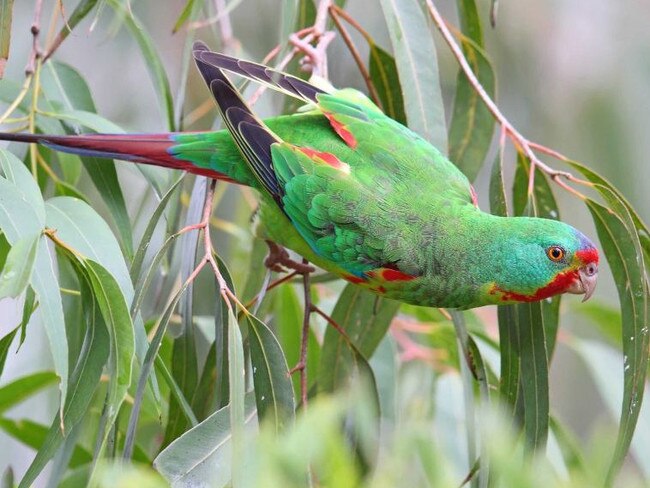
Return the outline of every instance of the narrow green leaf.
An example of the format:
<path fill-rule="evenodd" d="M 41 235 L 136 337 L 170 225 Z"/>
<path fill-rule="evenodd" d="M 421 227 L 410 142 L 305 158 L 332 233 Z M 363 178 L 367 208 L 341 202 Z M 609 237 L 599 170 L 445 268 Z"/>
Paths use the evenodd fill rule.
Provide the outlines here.
<path fill-rule="evenodd" d="M 174 195 L 179 185 L 185 179 L 184 173 L 174 182 L 160 200 L 149 221 L 141 239 L 137 250 L 132 261 L 130 271 L 130 275 L 133 281 L 137 280 L 140 274 L 142 264 L 144 260 L 147 251 L 151 242 L 151 238 L 154 232 L 159 220 L 167 206 L 171 197 Z"/>
<path fill-rule="evenodd" d="M 282 431 L 286 424 L 293 419 L 295 406 L 294 392 L 285 357 L 279 343 L 269 328 L 262 322 L 254 316 L 248 315 L 249 334 L 254 385 L 258 415 L 261 420 L 269 419 L 274 426 L 277 432 Z"/>
<path fill-rule="evenodd" d="M 112 216 L 121 235 L 126 257 L 129 258 L 132 254 L 132 239 L 131 224 L 117 174 L 115 163 L 109 160 L 104 160 L 92 157 L 82 157 L 82 162 L 95 187 L 108 207 Z"/>
<path fill-rule="evenodd" d="M 608 476 L 611 482 L 619 469 L 627 452 L 634 433 L 642 402 L 648 363 L 648 293 L 645 268 L 635 229 L 625 225 L 621 218 L 610 210 L 591 200 L 587 200 L 586 203 L 592 215 L 604 253 L 612 271 L 618 292 L 622 317 L 622 337 L 624 360 L 623 368 L 624 380 L 624 393 L 621 408 L 619 434 Z M 628 213 L 627 220 L 631 220 Z"/>
<path fill-rule="evenodd" d="M 478 11 L 475 0 L 460 0 L 457 4 L 461 29 L 462 33 L 474 42 L 479 47 L 484 48 L 482 28 Z"/>
<path fill-rule="evenodd" d="M 0 479 L 0 488 L 14 488 L 15 485 L 13 469 L 10 465 L 5 470 Z"/>
<path fill-rule="evenodd" d="M 45 114 L 50 117 L 55 118 L 64 122 L 70 122 L 75 123 L 99 133 L 124 133 L 123 129 L 109 120 L 95 113 L 84 110 L 73 109 L 71 110 L 64 110 L 52 113 Z"/>
<path fill-rule="evenodd" d="M 178 32 L 186 22 L 189 18 L 193 11 L 194 7 L 196 3 L 196 0 L 188 0 L 176 21 L 173 28 L 172 33 L 174 34 Z"/>
<path fill-rule="evenodd" d="M 67 37 L 79 23 L 83 20 L 96 4 L 98 0 L 81 0 L 70 15 L 66 19 L 65 25 L 62 27 L 57 36 L 57 40 L 61 42 L 67 38 Z"/>
<path fill-rule="evenodd" d="M 490 204 L 490 209 L 492 214 L 505 217 L 509 215 L 507 200 L 507 196 L 503 174 L 503 151 L 500 150 L 493 164 L 490 180 L 489 190 Z"/>
<path fill-rule="evenodd" d="M 20 327 L 17 327 L 0 339 L 0 376 L 1 378 L 5 363 L 12 343 Z"/>
<path fill-rule="evenodd" d="M 67 197 L 56 197 L 46 201 L 47 226 L 57 230 L 57 235 L 60 239 L 83 255 L 98 263 L 110 273 L 117 282 L 126 303 L 131 304 L 134 298 L 134 289 L 124 257 L 120 251 L 119 245 L 115 237 L 106 223 L 90 206 L 81 201 Z M 142 319 L 136 314 L 132 320 L 135 326 L 137 354 L 141 362 L 145 354 L 148 342 Z"/>
<path fill-rule="evenodd" d="M 216 387 L 216 381 L 217 375 L 221 373 L 217 371 L 216 362 L 216 342 L 212 342 L 209 350 L 204 362 L 202 370 L 198 380 L 197 387 L 192 397 L 191 402 L 192 409 L 196 414 L 197 420 L 202 421 L 215 411 Z"/>
<path fill-rule="evenodd" d="M 56 384 L 58 377 L 52 372 L 46 371 L 44 372 L 39 372 L 24 376 L 15 380 L 10 383 L 0 387 L 0 414 L 2 414 L 7 410 L 20 403 L 32 395 L 49 386 Z"/>
<path fill-rule="evenodd" d="M 484 161 L 491 144 L 494 130 L 494 118 L 491 113 L 467 78 L 461 69 L 458 74 L 451 121 L 449 131 L 449 157 L 471 181 L 475 179 Z M 495 76 L 490 62 L 481 47 L 468 38 L 463 37 L 461 43 L 465 57 L 485 90 L 494 99 L 495 87 Z"/>
<path fill-rule="evenodd" d="M 160 453 L 154 461 L 153 466 L 174 486 L 197 486 L 208 485 L 216 488 L 228 486 L 231 481 L 232 475 L 231 466 L 233 462 L 233 453 L 231 419 L 230 406 L 225 406 L 175 440 Z M 252 425 L 256 421 L 255 399 L 252 394 L 247 394 L 245 401 L 245 410 L 244 421 L 246 425 Z"/>
<path fill-rule="evenodd" d="M 596 341 L 584 340 L 571 341 L 570 345 L 582 358 L 593 379 L 601 398 L 613 419 L 620 415 L 620 406 L 624 401 L 624 379 L 620 374 L 620 367 L 622 362 L 626 365 L 624 356 L 618 350 Z M 640 407 L 638 422 L 631 444 L 631 450 L 639 467 L 646 477 L 650 477 L 650 460 L 647 455 L 650 444 L 650 406 L 646 403 Z M 646 382 L 646 394 L 649 387 Z"/>
<path fill-rule="evenodd" d="M 185 397 L 183 393 L 167 368 L 161 356 L 159 354 L 155 359 L 155 366 L 157 371 L 162 377 L 169 388 L 172 396 L 179 405 L 186 419 L 192 427 L 196 425 L 200 422 L 199 421 L 194 413 L 193 408 Z M 134 454 L 137 454 L 137 450 L 138 446 L 136 444 Z"/>
<path fill-rule="evenodd" d="M 11 248 L 11 246 L 7 240 L 5 235 L 0 229 L 0 269 L 3 269 L 9 252 Z"/>
<path fill-rule="evenodd" d="M 156 331 L 148 347 L 143 360 L 132 409 L 127 428 L 123 457 L 128 460 L 131 457 L 135 443 L 136 431 L 145 387 L 155 360 L 157 361 L 159 349 L 171 317 L 180 299 L 188 289 L 189 284 L 186 280 L 169 302 L 163 313 L 157 326 Z M 175 392 L 172 387 L 172 395 L 183 397 L 184 399 L 185 393 L 181 391 Z M 191 417 L 191 423 L 196 424 L 196 419 L 190 407 L 189 413 Z M 159 360 L 161 369 L 164 367 L 166 374 L 169 374 L 162 360 Z M 170 377 L 170 382 L 177 386 L 173 377 Z M 185 406 L 180 401 L 181 407 Z M 182 407 L 179 411 L 183 412 Z"/>
<path fill-rule="evenodd" d="M 11 36 L 12 12 L 14 0 L 1 0 L 0 3 L 0 78 L 4 76 L 4 71 L 9 55 Z"/>
<path fill-rule="evenodd" d="M 174 108 L 170 85 L 162 62 L 157 52 L 156 47 L 148 32 L 134 15 L 128 11 L 125 5 L 117 0 L 109 0 L 109 2 L 118 15 L 120 15 L 129 31 L 138 43 L 157 94 L 160 100 L 162 112 L 166 119 L 167 123 L 167 128 L 170 132 L 175 130 Z"/>
<path fill-rule="evenodd" d="M 545 336 L 545 324 L 540 302 L 515 306 L 518 312 L 518 331 L 521 379 L 521 384 L 523 395 L 524 419 L 524 431 L 527 442 L 527 449 L 532 452 L 544 452 L 548 435 L 549 413 L 548 363 Z"/>
<path fill-rule="evenodd" d="M 53 358 L 55 369 L 60 379 L 59 388 L 61 392 L 61 410 L 67 395 L 68 383 L 68 348 L 62 302 L 55 270 L 55 264 L 52 256 L 44 239 L 40 239 L 35 265 L 32 275 L 31 284 L 39 303 L 39 314 L 50 343 L 50 352 Z"/>
<path fill-rule="evenodd" d="M 242 338 L 239 325 L 233 312 L 229 308 L 228 323 L 228 338 L 229 386 L 230 426 L 232 438 L 232 486 L 241 486 L 244 474 L 238 461 L 244 452 L 244 431 L 246 420 L 245 395 L 245 366 Z"/>
<path fill-rule="evenodd" d="M 586 470 L 586 465 L 579 442 L 571 433 L 568 429 L 563 426 L 555 417 L 551 416 L 550 421 L 551 430 L 556 439 L 561 450 L 564 462 L 569 469 L 577 472 Z"/>
<path fill-rule="evenodd" d="M 15 199 L 17 195 L 11 194 L 1 200 L 5 202 L 7 215 L 14 214 L 16 218 L 10 219 L 15 224 L 11 227 L 16 230 L 28 226 L 35 231 L 41 231 L 45 220 L 45 213 L 43 200 L 40 189 L 36 181 L 20 159 L 10 152 L 0 148 L 0 166 L 7 182 L 11 183 L 18 195 L 19 200 L 29 206 L 35 215 L 32 215 L 27 209 L 11 208 L 11 198 Z M 17 233 L 12 234 L 5 229 L 1 219 L 0 226 L 7 235 L 8 241 L 13 242 L 14 237 Z M 4 190 L 0 195 L 2 198 L 9 190 Z M 19 202 L 14 199 L 16 208 Z M 22 220 L 29 217 L 32 220 Z"/>
<path fill-rule="evenodd" d="M 545 174 L 537 168 L 535 172 L 535 178 L 532 198 L 529 202 L 528 189 L 528 182 L 530 166 L 530 161 L 522 154 L 518 152 L 517 159 L 517 166 L 515 174 L 515 180 L 513 188 L 513 193 L 514 215 L 529 215 L 556 220 L 560 218 L 558 206 L 551 187 Z M 531 208 L 527 208 L 530 204 Z"/>
<path fill-rule="evenodd" d="M 28 419 L 15 420 L 6 418 L 0 418 L 0 428 L 9 435 L 37 451 L 46 442 L 49 432 L 47 427 Z M 81 446 L 77 445 L 74 449 L 70 462 L 70 467 L 76 467 L 89 462 L 92 460 L 92 455 L 85 449 Z"/>
<path fill-rule="evenodd" d="M 89 259 L 84 262 L 89 281 L 110 336 L 110 352 L 108 369 L 110 377 L 107 396 L 109 429 L 116 418 L 120 407 L 125 398 L 131 382 L 132 365 L 135 354 L 135 343 L 134 330 L 126 300 L 115 278 L 102 266 L 98 263 Z"/>
<path fill-rule="evenodd" d="M 75 261 L 74 266 L 79 275 L 81 294 L 87 328 L 81 353 L 70 377 L 70 387 L 68 391 L 62 416 L 56 415 L 44 439 L 38 443 L 38 452 L 21 481 L 19 487 L 29 487 L 54 455 L 63 442 L 63 432 L 68 432 L 84 418 L 93 395 L 99 383 L 101 375 L 109 355 L 109 339 L 106 327 L 96 302 L 87 282 L 83 269 L 80 264 Z"/>
<path fill-rule="evenodd" d="M 371 80 L 377 91 L 384 112 L 393 119 L 403 124 L 407 123 L 406 115 L 404 111 L 404 102 L 400 85 L 398 72 L 395 60 L 391 55 L 374 43 L 370 43 L 369 62 L 369 72 Z"/>
<path fill-rule="evenodd" d="M 304 311 L 295 286 L 291 285 L 284 285 L 274 292 L 273 302 L 268 305 L 273 310 L 274 316 L 275 330 L 289 365 L 295 365 L 300 361 L 301 338 L 301 332 L 304 316 Z M 307 350 L 307 371 L 318 371 L 320 360 L 321 348 L 312 328 L 310 326 Z M 299 375 L 292 375 L 294 392 L 300 390 L 300 380 Z M 317 376 L 308 374 L 308 379 L 313 386 Z"/>
<path fill-rule="evenodd" d="M 384 336 L 391 322 L 399 307 L 399 303 L 394 301 L 378 297 L 356 286 L 349 284 L 342 292 L 331 316 L 332 320 L 344 329 L 347 335 L 347 339 L 332 327 L 328 326 L 323 344 L 318 373 L 319 388 L 325 391 L 332 391 L 343 386 L 347 385 L 351 369 L 358 366 L 359 354 L 363 358 L 370 358 Z"/>
<path fill-rule="evenodd" d="M 172 374 L 181 391 L 186 398 L 191 398 L 198 382 L 198 361 L 194 334 L 193 311 L 193 295 L 194 283 L 190 282 L 179 303 L 179 311 L 182 318 L 182 327 L 180 335 L 174 339 L 171 367 Z M 184 233 L 180 240 L 178 248 L 181 254 L 180 259 L 180 279 L 182 283 L 186 282 L 195 267 L 197 258 L 199 233 Z M 174 399 L 170 397 L 168 419 L 163 442 L 163 447 L 167 445 L 190 427 L 185 416 Z M 202 211 L 207 190 L 207 178 L 197 178 L 194 183 L 190 206 L 185 217 L 185 226 L 201 220 L 202 216 Z"/>
<path fill-rule="evenodd" d="M 58 106 L 63 110 L 72 111 L 76 109 L 96 113 L 96 108 L 89 88 L 79 71 L 75 68 L 67 64 L 53 60 L 44 65 L 40 75 L 40 82 L 43 93 L 52 106 Z"/>
<path fill-rule="evenodd" d="M 32 288 L 28 287 L 25 295 L 21 323 L 10 332 L 0 339 L 0 377 L 1 377 L 10 348 L 18 331 L 21 330 L 21 334 L 17 350 L 18 350 L 26 338 L 26 327 L 31 317 L 39 304 L 35 302 L 35 294 Z"/>
<path fill-rule="evenodd" d="M 26 236 L 16 241 L 8 255 L 0 276 L 0 299 L 7 297 L 16 297 L 22 293 L 29 284 L 35 263 L 38 246 L 41 235 L 37 234 L 30 236 Z"/>
<path fill-rule="evenodd" d="M 24 237 L 40 234 L 44 230 L 45 212 L 43 202 L 38 187 L 22 162 L 10 153 L 0 149 L 0 165 L 6 178 L 0 178 L 0 228 L 4 233 L 9 243 L 13 244 Z M 61 391 L 60 407 L 63 408 L 63 403 L 67 394 L 68 380 L 68 350 L 62 304 L 53 262 L 45 241 L 41 239 L 38 244 L 37 254 L 31 280 L 31 285 L 40 303 L 40 314 L 49 342 L 55 370 L 60 379 L 59 387 Z"/>
<path fill-rule="evenodd" d="M 417 0 L 380 0 L 394 53 L 404 100 L 405 111 L 409 127 L 426 139 L 443 153 L 447 155 L 447 132 L 438 71 L 437 56 L 427 18 Z"/>

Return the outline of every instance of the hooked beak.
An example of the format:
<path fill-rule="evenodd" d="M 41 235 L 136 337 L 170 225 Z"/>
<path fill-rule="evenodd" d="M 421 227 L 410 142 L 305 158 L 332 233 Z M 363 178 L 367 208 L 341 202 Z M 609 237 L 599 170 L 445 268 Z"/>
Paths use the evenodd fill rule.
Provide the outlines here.
<path fill-rule="evenodd" d="M 598 267 L 596 263 L 589 263 L 577 269 L 578 271 L 578 279 L 573 282 L 567 291 L 574 294 L 585 294 L 582 301 L 584 302 L 592 296 L 596 288 L 598 272 Z"/>

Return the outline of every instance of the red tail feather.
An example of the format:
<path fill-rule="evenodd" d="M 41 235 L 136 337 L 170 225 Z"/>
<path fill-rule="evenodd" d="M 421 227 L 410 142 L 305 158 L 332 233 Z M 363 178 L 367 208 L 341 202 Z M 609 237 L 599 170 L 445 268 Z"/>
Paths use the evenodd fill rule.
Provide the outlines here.
<path fill-rule="evenodd" d="M 74 136 L 64 136 L 33 134 L 0 133 L 0 140 L 42 144 L 52 147 L 57 150 L 83 156 L 90 156 L 103 158 L 118 159 L 139 163 L 183 170 L 191 173 L 228 181 L 233 181 L 222 173 L 206 168 L 196 166 L 190 162 L 179 159 L 170 154 L 168 150 L 176 144 L 173 138 L 174 133 L 151 134 L 89 134 Z"/>

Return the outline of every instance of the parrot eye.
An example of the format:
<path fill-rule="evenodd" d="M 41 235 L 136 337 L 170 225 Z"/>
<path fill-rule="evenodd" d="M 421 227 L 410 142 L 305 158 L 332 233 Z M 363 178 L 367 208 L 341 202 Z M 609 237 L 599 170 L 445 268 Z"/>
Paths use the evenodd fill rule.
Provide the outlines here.
<path fill-rule="evenodd" d="M 563 259 L 565 255 L 565 251 L 562 247 L 558 246 L 550 246 L 546 251 L 546 253 L 549 259 L 554 262 L 558 262 L 562 260 Z"/>

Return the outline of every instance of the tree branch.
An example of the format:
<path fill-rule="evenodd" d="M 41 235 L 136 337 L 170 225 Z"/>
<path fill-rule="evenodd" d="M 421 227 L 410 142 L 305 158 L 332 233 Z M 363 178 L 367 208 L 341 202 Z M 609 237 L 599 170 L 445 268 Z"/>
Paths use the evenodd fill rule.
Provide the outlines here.
<path fill-rule="evenodd" d="M 534 152 L 533 147 L 539 150 L 540 146 L 532 143 L 522 135 L 504 115 L 483 87 L 467 61 L 464 55 L 442 17 L 431 0 L 425 0 L 428 11 L 434 23 L 442 35 L 468 80 L 489 110 L 516 147 L 531 161 L 531 166 L 529 177 L 528 195 L 533 194 L 535 169 L 539 169 L 546 174 L 561 187 L 583 198 L 581 194 L 564 183 L 560 178 L 565 178 L 566 180 L 587 186 L 593 186 L 590 182 L 577 178 L 567 171 L 557 170 L 540 161 Z M 542 152 L 549 154 L 551 150 Z"/>

